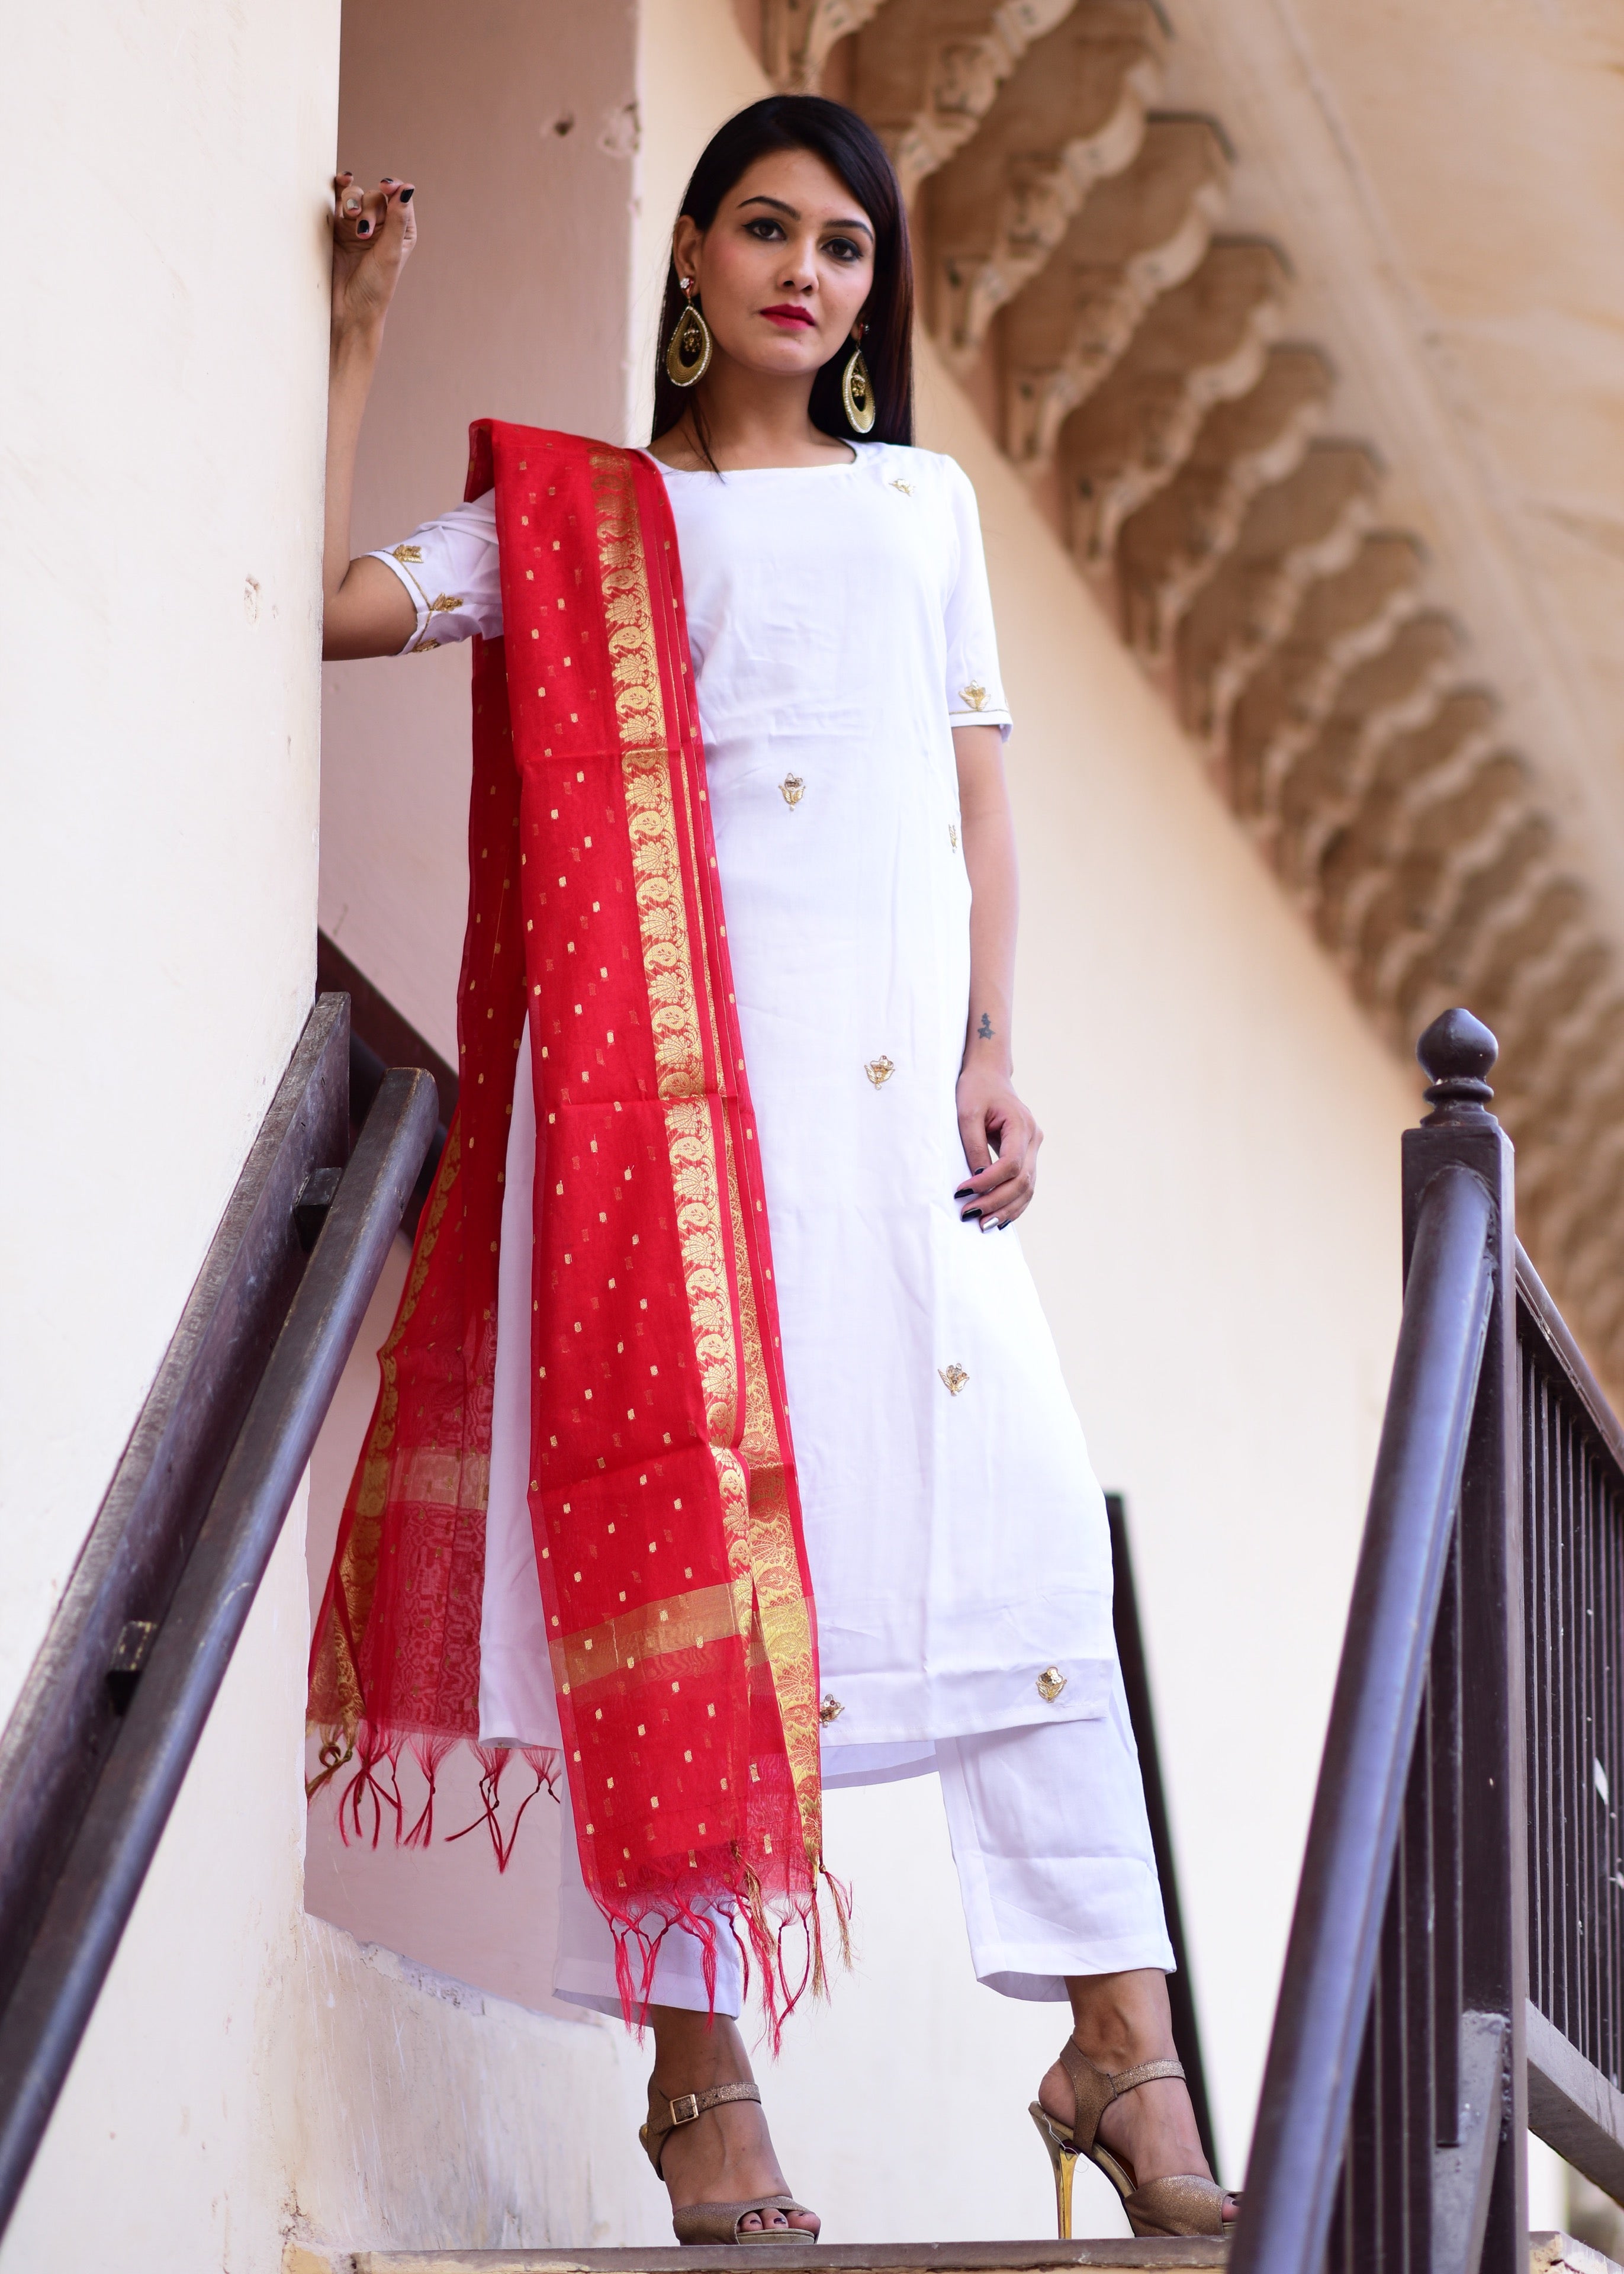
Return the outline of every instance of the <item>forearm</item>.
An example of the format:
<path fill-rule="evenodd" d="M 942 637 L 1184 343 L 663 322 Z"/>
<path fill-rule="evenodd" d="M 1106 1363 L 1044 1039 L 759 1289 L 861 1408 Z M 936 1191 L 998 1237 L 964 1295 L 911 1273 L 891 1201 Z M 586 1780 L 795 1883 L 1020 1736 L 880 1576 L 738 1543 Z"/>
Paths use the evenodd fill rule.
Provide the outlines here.
<path fill-rule="evenodd" d="M 972 896 L 970 923 L 970 993 L 964 1063 L 1007 1076 L 1011 1069 L 1011 1016 L 1019 904 L 1018 867 L 1012 819 L 1004 783 L 998 733 L 995 727 L 955 729 L 959 755 L 961 842 Z"/>
<path fill-rule="evenodd" d="M 413 603 L 399 579 L 377 560 L 351 558 L 351 516 L 356 462 L 361 426 L 376 365 L 381 327 L 372 332 L 335 336 L 330 379 L 324 549 L 323 659 L 351 659 L 399 652 L 411 635 L 417 618 Z"/>
<path fill-rule="evenodd" d="M 335 333 L 331 349 L 327 449 L 323 576 L 324 599 L 329 606 L 341 591 L 350 563 L 350 531 L 356 461 L 360 433 L 382 339 L 380 332 Z"/>

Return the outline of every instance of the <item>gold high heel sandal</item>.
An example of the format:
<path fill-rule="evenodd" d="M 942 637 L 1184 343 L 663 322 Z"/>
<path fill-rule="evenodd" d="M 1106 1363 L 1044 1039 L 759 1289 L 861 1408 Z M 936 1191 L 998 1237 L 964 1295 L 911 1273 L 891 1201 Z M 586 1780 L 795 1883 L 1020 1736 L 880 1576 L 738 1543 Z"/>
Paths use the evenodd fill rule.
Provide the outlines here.
<path fill-rule="evenodd" d="M 768 2195 L 741 2202 L 707 2202 L 673 2210 L 673 2225 L 679 2244 L 690 2245 L 781 2243 L 816 2244 L 817 2233 L 788 2225 L 779 2228 L 765 2225 L 766 2215 L 774 2210 L 811 2216 L 807 2208 L 785 2195 Z M 752 2082 L 729 2083 L 667 2099 L 649 2082 L 649 2117 L 637 2135 L 659 2178 L 664 2149 L 672 2132 L 719 2105 L 742 2101 L 760 2102 L 759 2089 Z M 754 2213 L 763 2217 L 763 2227 L 747 2234 L 740 2232 L 743 2218 Z"/>
<path fill-rule="evenodd" d="M 1131 2167 L 1097 2142 L 1098 2125 L 1109 2103 L 1140 2085 L 1162 2078 L 1184 2079 L 1184 2070 L 1177 2060 L 1152 2061 L 1115 2074 L 1100 2068 L 1069 2037 L 1058 2057 L 1071 2083 L 1075 2101 L 1073 2124 L 1066 2127 L 1034 2101 L 1029 2110 L 1050 2158 L 1055 2180 L 1059 2238 L 1071 2240 L 1072 2182 L 1077 2158 L 1086 2157 L 1107 2175 L 1120 2194 L 1134 2237 L 1222 2236 L 1227 2230 L 1223 2214 L 1226 2203 L 1239 2204 L 1239 2196 L 1210 2179 L 1191 2174 L 1168 2176 L 1139 2184 Z"/>

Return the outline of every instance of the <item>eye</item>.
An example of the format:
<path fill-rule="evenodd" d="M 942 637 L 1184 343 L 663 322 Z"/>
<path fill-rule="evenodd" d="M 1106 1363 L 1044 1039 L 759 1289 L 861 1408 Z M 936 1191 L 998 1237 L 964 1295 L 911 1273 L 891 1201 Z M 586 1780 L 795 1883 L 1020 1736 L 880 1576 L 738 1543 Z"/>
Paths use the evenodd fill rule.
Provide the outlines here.
<path fill-rule="evenodd" d="M 747 232 L 756 237 L 758 241 L 768 242 L 782 239 L 784 233 L 780 223 L 770 216 L 756 216 L 746 223 Z"/>
<path fill-rule="evenodd" d="M 853 240 L 843 237 L 834 237 L 826 242 L 824 250 L 838 261 L 848 263 L 862 260 L 865 248 Z"/>

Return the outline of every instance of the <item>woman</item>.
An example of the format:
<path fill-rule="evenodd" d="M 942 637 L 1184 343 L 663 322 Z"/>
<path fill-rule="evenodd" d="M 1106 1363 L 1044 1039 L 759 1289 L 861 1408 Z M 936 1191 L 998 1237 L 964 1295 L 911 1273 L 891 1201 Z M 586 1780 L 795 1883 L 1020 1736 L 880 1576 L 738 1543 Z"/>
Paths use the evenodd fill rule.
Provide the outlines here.
<path fill-rule="evenodd" d="M 1209 2179 L 1172 2043 L 1164 1977 L 1171 1962 L 1111 1629 L 1109 1543 L 1101 1500 L 1018 1244 L 1003 1237 L 1029 1206 L 1041 1133 L 1011 1082 L 1011 1008 L 1018 891 L 1001 743 L 1008 732 L 973 493 L 953 462 L 912 448 L 910 255 L 897 184 L 879 142 L 855 115 L 819 97 L 761 102 L 724 126 L 700 160 L 673 234 L 650 455 L 677 538 L 688 634 L 704 749 L 703 776 L 731 968 L 718 983 L 735 1010 L 753 1100 L 729 1147 L 758 1156 L 773 1252 L 760 1248 L 756 1284 L 771 1328 L 773 1282 L 816 1615 L 823 1781 L 864 1782 L 935 1770 L 942 1780 L 978 1977 L 1012 1998 L 1069 1999 L 1075 2028 L 1032 2110 L 1054 2164 L 1064 2234 L 1074 2157 L 1089 2154 L 1121 2189 L 1136 2233 L 1218 2233 L 1235 2206 Z M 568 484 L 523 488 L 560 439 L 521 429 L 479 431 L 469 501 L 391 548 L 351 561 L 348 528 L 355 448 L 389 301 L 416 236 L 412 184 L 388 180 L 366 194 L 345 174 L 337 180 L 324 653 L 342 659 L 508 636 L 504 681 L 476 679 L 475 709 L 523 703 L 510 731 L 551 763 L 567 669 L 534 589 L 581 545 Z M 636 1984 L 601 1879 L 588 1886 L 598 1826 L 576 1820 L 566 1849 L 557 1994 L 605 2011 L 644 2006 L 656 2038 L 647 2146 L 685 2241 L 816 2238 L 817 2218 L 787 2196 L 737 2027 L 742 1970 L 728 1935 L 745 1895 L 667 1906 L 645 1937 Z M 477 1664 L 480 1743 L 581 1758 L 582 1710 L 560 1669 L 550 1531 L 523 1472 L 552 1458 L 536 1312 L 574 1255 L 542 1270 L 537 1156 L 563 1162 L 546 1035 L 572 1033 L 565 1002 L 552 1026 L 527 1003 L 507 1138 Z M 560 931 L 536 999 L 598 961 Z M 474 942 L 485 855 L 476 778 Z M 596 1812 L 590 1781 L 573 1773 L 566 1804 Z"/>

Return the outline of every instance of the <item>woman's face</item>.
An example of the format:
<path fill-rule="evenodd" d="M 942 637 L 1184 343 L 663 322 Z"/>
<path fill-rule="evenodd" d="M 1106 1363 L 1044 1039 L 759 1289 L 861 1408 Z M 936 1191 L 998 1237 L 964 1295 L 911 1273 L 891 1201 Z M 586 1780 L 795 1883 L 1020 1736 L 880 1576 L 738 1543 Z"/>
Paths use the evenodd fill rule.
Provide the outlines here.
<path fill-rule="evenodd" d="M 719 353 L 762 375 L 789 377 L 814 372 L 834 356 L 857 327 L 874 278 L 873 224 L 841 179 L 811 152 L 792 149 L 760 158 L 725 197 L 709 229 L 703 233 L 685 215 L 673 235 L 678 275 L 692 279 Z"/>

